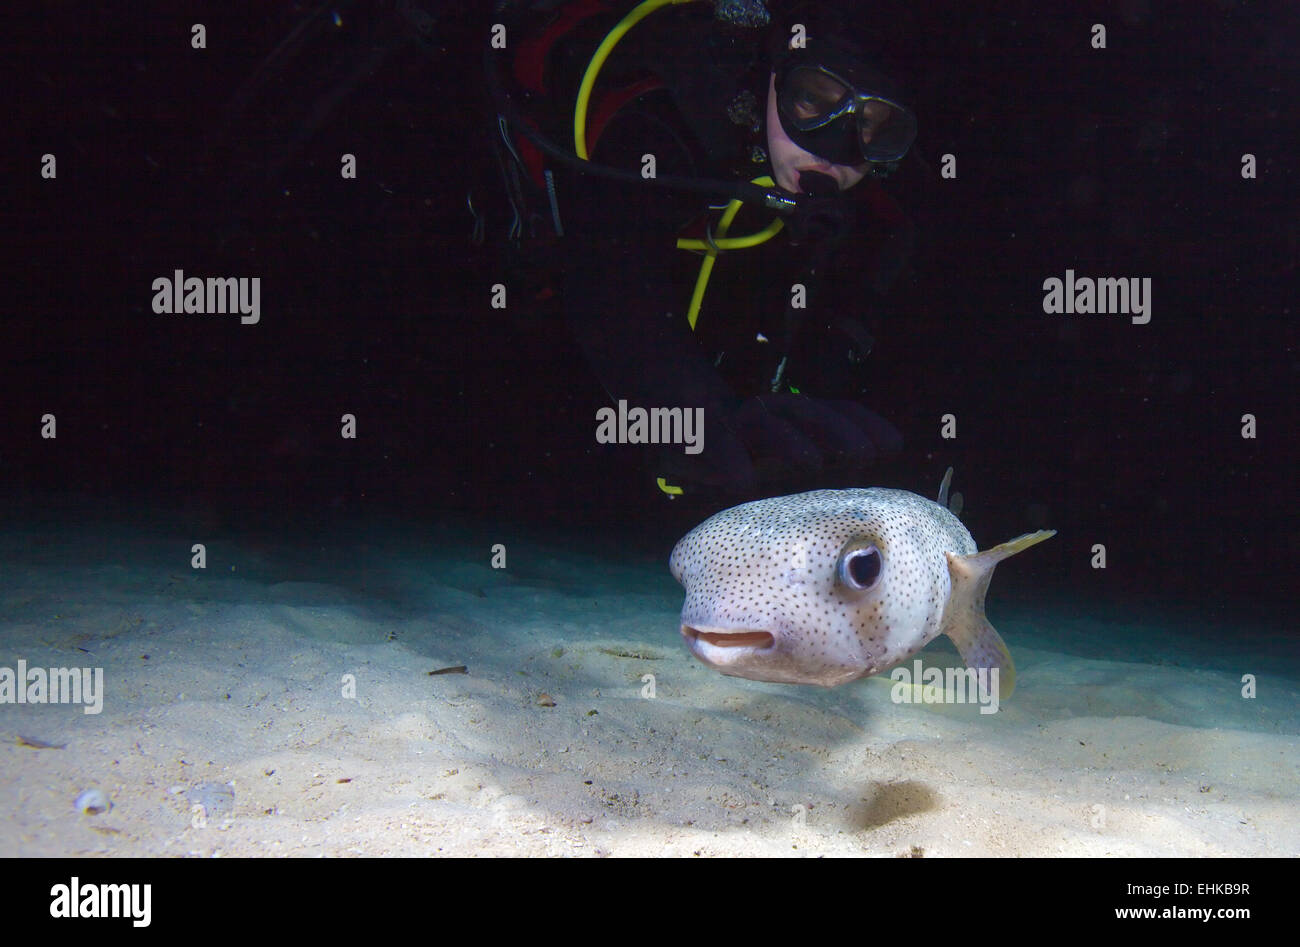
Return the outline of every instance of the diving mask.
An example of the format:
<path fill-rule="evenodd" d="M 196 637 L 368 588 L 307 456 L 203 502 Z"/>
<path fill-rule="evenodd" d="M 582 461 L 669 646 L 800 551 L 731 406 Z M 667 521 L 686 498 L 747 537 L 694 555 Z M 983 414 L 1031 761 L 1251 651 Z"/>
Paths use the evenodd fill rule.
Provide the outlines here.
<path fill-rule="evenodd" d="M 791 56 L 777 68 L 776 79 L 778 115 L 786 135 L 803 149 L 833 163 L 856 166 L 865 162 L 886 166 L 902 159 L 915 140 L 917 127 L 914 114 L 891 94 L 889 83 L 861 66 L 854 70 L 858 75 L 851 78 L 829 66 Z"/>

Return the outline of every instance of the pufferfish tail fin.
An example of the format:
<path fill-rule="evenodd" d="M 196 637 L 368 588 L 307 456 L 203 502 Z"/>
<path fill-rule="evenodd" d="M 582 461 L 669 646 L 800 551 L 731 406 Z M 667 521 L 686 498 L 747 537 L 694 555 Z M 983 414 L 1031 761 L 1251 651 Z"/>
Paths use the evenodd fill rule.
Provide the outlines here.
<path fill-rule="evenodd" d="M 1015 686 L 1015 669 L 1013 660 L 1003 640 L 984 615 L 987 590 L 997 563 L 1055 535 L 1055 530 L 1046 530 L 1023 535 L 987 550 L 967 555 L 946 554 L 952 583 L 951 590 L 943 618 L 941 633 L 949 635 L 968 668 L 997 670 L 999 700 L 1009 698 Z"/>

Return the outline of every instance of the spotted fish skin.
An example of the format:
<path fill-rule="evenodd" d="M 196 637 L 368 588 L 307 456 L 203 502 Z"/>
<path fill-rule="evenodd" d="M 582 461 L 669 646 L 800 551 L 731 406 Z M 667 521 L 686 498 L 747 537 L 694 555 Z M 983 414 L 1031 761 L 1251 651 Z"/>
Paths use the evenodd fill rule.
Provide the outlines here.
<path fill-rule="evenodd" d="M 969 666 L 1000 669 L 1002 697 L 1014 687 L 1014 666 L 1004 644 L 984 616 L 984 596 L 996 562 L 1053 535 L 1051 530 L 1030 534 L 980 553 L 966 528 L 946 507 L 907 491 L 883 488 L 817 491 L 750 502 L 723 511 L 707 519 L 679 541 L 670 558 L 670 571 L 686 590 L 679 629 L 688 648 L 699 660 L 725 674 L 763 681 L 834 686 L 882 671 L 913 655 L 939 634 L 949 634 Z"/>

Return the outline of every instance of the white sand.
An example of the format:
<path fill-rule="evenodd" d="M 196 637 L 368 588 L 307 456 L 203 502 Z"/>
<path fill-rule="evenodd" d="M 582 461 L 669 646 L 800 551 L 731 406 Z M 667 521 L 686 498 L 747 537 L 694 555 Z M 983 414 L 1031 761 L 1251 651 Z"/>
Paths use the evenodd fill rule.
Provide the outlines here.
<path fill-rule="evenodd" d="M 974 706 L 893 705 L 887 681 L 864 681 L 830 691 L 725 678 L 693 661 L 675 631 L 681 596 L 663 560 L 621 561 L 499 536 L 441 533 L 413 546 L 370 540 L 280 551 L 209 539 L 207 572 L 188 569 L 190 538 L 88 527 L 75 538 L 33 528 L 0 536 L 0 665 L 103 667 L 106 696 L 98 716 L 74 706 L 0 705 L 0 855 L 902 855 L 1300 855 L 1300 684 L 1258 666 L 1260 698 L 1243 700 L 1238 673 L 1126 660 L 1101 643 L 1091 659 L 1034 646 L 1036 626 L 1052 626 L 1050 641 L 1106 642 L 1143 632 L 1080 617 L 1021 612 L 991 593 L 991 613 L 1019 662 L 1018 691 L 997 715 L 980 715 Z M 187 793 L 200 783 L 233 784 L 234 812 L 196 819 Z M 72 801 L 88 786 L 107 791 L 114 807 L 98 816 L 76 812 Z M 490 542 L 507 543 L 509 569 L 489 569 Z M 464 664 L 469 674 L 427 675 L 434 668 Z M 65 746 L 40 750 L 19 743 L 19 736 Z M 655 675 L 655 698 L 642 697 L 644 674 Z M 355 675 L 355 698 L 344 697 L 344 675 Z M 935 659 L 948 664 L 956 655 L 933 645 Z"/>

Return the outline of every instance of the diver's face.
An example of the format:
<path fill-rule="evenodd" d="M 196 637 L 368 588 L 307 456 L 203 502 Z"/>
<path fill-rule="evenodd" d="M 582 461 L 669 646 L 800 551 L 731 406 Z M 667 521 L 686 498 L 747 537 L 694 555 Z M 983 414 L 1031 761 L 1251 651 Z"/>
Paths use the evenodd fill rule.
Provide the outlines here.
<path fill-rule="evenodd" d="M 800 193 L 799 176 L 802 171 L 816 171 L 833 177 L 841 191 L 849 189 L 858 183 L 867 175 L 867 162 L 855 166 L 834 164 L 801 148 L 784 133 L 777 110 L 777 95 L 775 85 L 775 73 L 771 73 L 769 84 L 769 94 L 766 112 L 766 130 L 769 153 L 773 168 L 773 176 L 778 186 L 792 193 Z"/>

